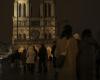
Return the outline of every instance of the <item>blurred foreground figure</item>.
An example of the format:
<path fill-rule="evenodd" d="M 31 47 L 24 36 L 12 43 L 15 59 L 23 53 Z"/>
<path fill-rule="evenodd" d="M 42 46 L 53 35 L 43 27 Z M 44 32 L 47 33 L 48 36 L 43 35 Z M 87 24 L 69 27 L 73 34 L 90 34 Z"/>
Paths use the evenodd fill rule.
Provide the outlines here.
<path fill-rule="evenodd" d="M 52 62 L 53 62 L 53 66 L 55 69 L 56 65 L 56 57 L 55 52 L 56 46 L 56 42 L 54 40 L 53 45 L 51 49 L 52 49 L 51 52 L 51 53 L 53 57 Z"/>
<path fill-rule="evenodd" d="M 76 40 L 72 35 L 72 27 L 70 25 L 66 25 L 63 30 L 60 37 L 57 41 L 56 51 L 57 59 L 57 63 L 56 64 L 58 69 L 59 67 L 58 80 L 77 80 L 76 65 L 76 59 L 78 51 L 78 45 Z"/>
<path fill-rule="evenodd" d="M 80 65 L 79 59 L 80 53 L 79 51 L 76 59 L 76 68 L 77 76 L 77 80 L 80 80 L 80 75 L 79 77 L 80 68 L 79 70 L 80 66 L 79 63 Z M 80 34 L 79 33 L 75 33 L 74 35 L 73 33 L 73 37 L 77 40 L 78 48 L 79 50 L 80 46 L 80 40 L 81 42 L 80 38 Z"/>
<path fill-rule="evenodd" d="M 40 47 L 38 55 L 39 59 L 39 68 L 37 69 L 39 69 L 38 73 L 41 73 L 43 69 L 44 74 L 45 73 L 47 73 L 47 65 L 48 57 L 47 50 L 44 44 L 41 44 L 41 47 Z"/>
<path fill-rule="evenodd" d="M 87 30 L 84 30 L 82 34 L 82 38 L 80 44 L 80 61 L 79 59 L 80 63 L 80 80 L 96 80 L 96 50 L 97 46 L 96 48 L 97 44 L 93 37 L 92 38 L 92 33 L 89 29 L 85 29 Z"/>

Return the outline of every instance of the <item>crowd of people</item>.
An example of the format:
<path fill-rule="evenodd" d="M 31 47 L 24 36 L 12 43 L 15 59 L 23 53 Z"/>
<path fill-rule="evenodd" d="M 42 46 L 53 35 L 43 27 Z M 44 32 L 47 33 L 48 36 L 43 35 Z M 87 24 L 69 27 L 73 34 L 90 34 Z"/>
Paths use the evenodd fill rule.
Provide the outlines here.
<path fill-rule="evenodd" d="M 94 38 L 90 29 L 86 29 L 83 31 L 81 36 L 79 38 L 79 35 L 75 34 L 73 37 L 72 32 L 72 27 L 69 25 L 68 25 L 64 26 L 64 27 L 60 37 L 57 39 L 56 48 L 57 64 L 59 69 L 58 70 L 58 80 L 67 80 L 65 79 L 72 80 L 99 80 L 99 70 L 100 58 L 99 56 L 100 52 L 100 48 L 97 42 Z"/>
<path fill-rule="evenodd" d="M 35 68 L 35 64 L 39 63 L 38 64 L 38 73 L 43 73 L 41 72 L 47 73 L 47 68 L 48 56 L 47 49 L 44 44 L 39 45 L 41 46 L 38 51 L 35 47 L 36 46 L 31 45 L 27 48 L 26 48 L 21 52 L 18 51 L 18 49 L 13 51 L 13 52 L 9 57 L 12 67 L 17 66 L 15 67 L 20 67 L 21 69 L 21 71 L 22 69 L 24 73 L 28 72 L 32 74 L 34 74 Z"/>
<path fill-rule="evenodd" d="M 52 63 L 52 65 L 57 73 L 58 80 L 97 80 L 99 79 L 100 55 L 100 49 L 99 45 L 95 39 L 94 38 L 90 29 L 85 29 L 82 33 L 80 37 L 78 34 L 73 35 L 72 27 L 69 25 L 65 25 L 63 28 L 61 35 L 57 38 L 57 40 L 53 43 L 51 51 L 52 57 L 48 58 L 47 48 L 46 48 L 45 44 L 41 44 L 41 46 L 37 52 L 36 48 L 32 45 L 28 47 L 29 48 L 23 50 L 23 53 L 19 53 L 18 50 L 15 50 L 13 54 L 13 55 L 10 56 L 11 62 L 12 63 L 16 63 L 17 65 L 22 64 L 23 70 L 25 72 L 27 71 L 33 74 L 35 69 L 35 63 L 38 63 L 38 73 L 43 73 L 41 72 L 47 73 L 48 71 L 48 61 L 49 59 Z"/>

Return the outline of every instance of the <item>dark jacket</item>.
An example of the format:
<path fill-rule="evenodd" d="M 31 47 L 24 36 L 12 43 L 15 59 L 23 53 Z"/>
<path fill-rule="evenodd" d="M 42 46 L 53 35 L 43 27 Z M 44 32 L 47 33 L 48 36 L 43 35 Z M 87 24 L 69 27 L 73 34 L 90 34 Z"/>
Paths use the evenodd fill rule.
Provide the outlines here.
<path fill-rule="evenodd" d="M 39 55 L 39 60 L 43 61 L 47 60 L 47 49 L 46 48 L 42 46 L 39 50 L 38 57 Z"/>

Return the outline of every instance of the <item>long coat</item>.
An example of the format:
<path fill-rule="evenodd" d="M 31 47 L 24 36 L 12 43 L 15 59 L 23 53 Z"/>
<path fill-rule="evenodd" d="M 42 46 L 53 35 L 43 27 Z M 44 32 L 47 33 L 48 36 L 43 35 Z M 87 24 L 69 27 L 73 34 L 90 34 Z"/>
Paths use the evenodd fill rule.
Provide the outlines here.
<path fill-rule="evenodd" d="M 72 36 L 71 38 L 67 40 L 66 38 L 60 39 L 58 39 L 57 44 L 56 53 L 58 57 L 63 51 L 66 51 L 66 55 L 64 65 L 60 70 L 58 76 L 58 80 L 76 80 L 76 58 L 78 51 L 78 47 L 77 42 Z"/>
<path fill-rule="evenodd" d="M 96 53 L 95 42 L 92 38 L 87 40 L 82 40 L 80 44 L 80 60 L 79 58 L 80 64 L 80 80 L 96 80 L 96 66 L 95 68 L 96 64 Z"/>
<path fill-rule="evenodd" d="M 27 53 L 26 57 L 27 55 L 26 63 L 31 64 L 33 64 L 35 61 L 35 50 L 34 52 L 33 47 L 29 47 Z"/>
<path fill-rule="evenodd" d="M 42 47 L 39 49 L 38 58 L 39 56 L 39 61 L 45 62 L 46 60 L 47 62 L 48 56 L 48 55 L 46 47 Z"/>

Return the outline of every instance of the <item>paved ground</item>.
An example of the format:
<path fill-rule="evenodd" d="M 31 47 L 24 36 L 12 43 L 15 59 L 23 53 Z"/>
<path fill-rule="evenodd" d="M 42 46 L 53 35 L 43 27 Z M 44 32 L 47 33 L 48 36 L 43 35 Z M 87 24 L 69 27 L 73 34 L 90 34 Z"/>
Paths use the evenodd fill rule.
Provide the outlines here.
<path fill-rule="evenodd" d="M 55 73 L 53 68 L 52 65 L 47 65 L 49 66 L 48 73 L 46 74 L 42 73 L 42 74 L 37 73 L 37 64 L 36 66 L 34 74 L 31 74 L 27 72 L 28 73 L 24 73 L 22 69 L 19 69 L 15 67 L 12 67 L 10 63 L 6 62 L 2 62 L 4 63 L 0 64 L 0 80 L 54 80 L 55 78 L 54 77 L 54 73 Z"/>
<path fill-rule="evenodd" d="M 0 59 L 0 80 L 56 80 L 55 75 L 55 70 L 52 65 L 53 64 L 48 63 L 48 73 L 46 74 L 44 73 L 40 74 L 37 72 L 38 68 L 37 70 L 38 65 L 36 63 L 35 67 L 35 71 L 34 74 L 27 73 L 29 72 L 24 73 L 22 68 L 18 68 L 14 67 L 6 60 L 3 61 L 3 63 Z M 100 78 L 96 79 L 99 80 L 100 80 Z"/>

